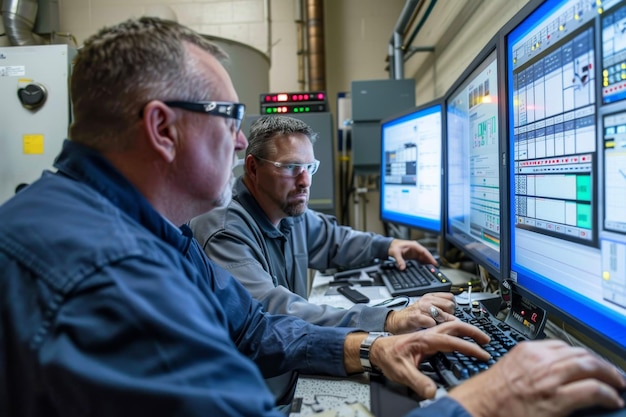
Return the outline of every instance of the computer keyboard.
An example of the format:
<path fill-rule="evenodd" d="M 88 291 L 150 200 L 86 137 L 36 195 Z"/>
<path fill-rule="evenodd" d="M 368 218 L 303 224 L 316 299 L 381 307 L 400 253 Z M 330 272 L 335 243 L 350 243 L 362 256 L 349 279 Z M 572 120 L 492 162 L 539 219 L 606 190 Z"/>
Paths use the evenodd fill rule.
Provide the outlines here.
<path fill-rule="evenodd" d="M 404 295 L 411 296 L 419 296 L 433 292 L 449 292 L 451 288 L 451 282 L 439 269 L 432 265 L 428 265 L 420 264 L 413 260 L 407 260 L 405 270 L 401 271 L 394 264 L 386 265 L 381 265 L 380 272 L 382 280 L 392 296 Z"/>
<path fill-rule="evenodd" d="M 493 356 L 487 363 L 472 357 L 468 357 L 458 352 L 437 353 L 431 360 L 431 365 L 449 389 L 478 373 L 487 369 L 496 362 L 519 342 L 528 339 L 524 335 L 518 332 L 507 324 L 491 315 L 481 305 L 478 309 L 470 307 L 457 307 L 455 315 L 460 319 L 476 326 L 489 335 L 492 341 L 482 347 Z M 474 341 L 470 337 L 465 340 Z"/>

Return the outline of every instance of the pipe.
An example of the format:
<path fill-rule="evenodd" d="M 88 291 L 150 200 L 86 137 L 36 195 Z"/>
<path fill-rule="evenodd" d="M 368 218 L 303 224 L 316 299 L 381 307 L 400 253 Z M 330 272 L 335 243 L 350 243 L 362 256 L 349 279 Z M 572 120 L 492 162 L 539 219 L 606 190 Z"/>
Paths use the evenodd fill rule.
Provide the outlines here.
<path fill-rule="evenodd" d="M 404 78 L 404 53 L 402 45 L 402 36 L 399 32 L 394 32 L 393 37 L 394 50 L 393 61 L 393 68 L 394 70 L 393 75 L 393 79 L 399 80 Z"/>
<path fill-rule="evenodd" d="M 413 31 L 410 36 L 406 44 L 405 48 L 409 48 L 420 30 L 426 21 L 435 5 L 437 2 L 437 0 L 431 0 L 431 1 L 422 18 Z"/>
<path fill-rule="evenodd" d="M 390 42 L 390 54 L 389 58 L 390 72 L 390 78 L 398 79 L 402 79 L 404 70 L 403 65 L 403 47 L 402 45 L 403 33 L 411 19 L 414 10 L 420 2 L 422 0 L 407 0 L 394 28 Z"/>
<path fill-rule="evenodd" d="M 44 43 L 43 38 L 33 33 L 35 22 L 37 16 L 38 6 L 37 0 L 2 0 L 2 19 L 5 30 L 12 46 L 36 45 Z"/>
<path fill-rule="evenodd" d="M 60 30 L 59 4 L 59 0 L 38 0 L 38 6 L 37 17 L 35 23 L 34 33 L 41 34 L 39 35 L 48 34 L 53 35 Z"/>
<path fill-rule="evenodd" d="M 309 58 L 308 63 L 309 89 L 316 91 L 326 91 L 325 62 L 324 27 L 323 16 L 323 0 L 306 0 L 307 10 L 307 25 Z"/>
<path fill-rule="evenodd" d="M 304 13 L 304 7 L 303 0 L 295 0 L 296 16 L 296 21 L 295 19 L 297 35 L 296 37 L 297 41 L 297 61 L 298 65 L 297 72 L 297 80 L 299 87 L 299 91 L 306 91 L 306 77 L 305 73 L 306 61 L 306 35 Z"/>

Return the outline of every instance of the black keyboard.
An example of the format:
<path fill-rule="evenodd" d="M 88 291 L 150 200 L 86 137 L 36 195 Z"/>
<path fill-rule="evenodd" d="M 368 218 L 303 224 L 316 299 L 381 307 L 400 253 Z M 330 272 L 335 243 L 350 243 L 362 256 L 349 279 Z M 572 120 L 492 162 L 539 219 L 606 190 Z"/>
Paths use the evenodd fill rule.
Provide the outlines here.
<path fill-rule="evenodd" d="M 431 364 L 436 372 L 445 383 L 448 389 L 457 385 L 474 375 L 487 369 L 496 362 L 519 342 L 528 339 L 504 322 L 492 316 L 483 308 L 472 312 L 471 307 L 457 307 L 455 315 L 461 320 L 474 325 L 490 336 L 491 341 L 482 347 L 493 356 L 487 363 L 472 357 L 468 357 L 458 352 L 439 353 L 431 359 Z M 474 341 L 470 337 L 465 340 Z"/>
<path fill-rule="evenodd" d="M 451 288 L 451 282 L 439 269 L 432 265 L 424 265 L 409 259 L 406 263 L 406 269 L 402 271 L 396 268 L 395 264 L 385 267 L 381 266 L 380 274 L 383 281 L 392 296 L 404 295 L 411 296 L 419 296 L 433 292 L 449 292 Z"/>

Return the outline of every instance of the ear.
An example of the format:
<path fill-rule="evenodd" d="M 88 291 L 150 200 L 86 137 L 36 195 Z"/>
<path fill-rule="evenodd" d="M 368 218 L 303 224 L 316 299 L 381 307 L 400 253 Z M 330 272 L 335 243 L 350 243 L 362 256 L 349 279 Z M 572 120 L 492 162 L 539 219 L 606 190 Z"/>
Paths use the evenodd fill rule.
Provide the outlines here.
<path fill-rule="evenodd" d="M 245 168 L 246 176 L 248 176 L 252 181 L 256 181 L 257 177 L 258 160 L 252 155 L 247 155 L 244 162 L 245 164 Z"/>
<path fill-rule="evenodd" d="M 177 144 L 180 139 L 180 133 L 175 122 L 179 119 L 176 113 L 169 107 L 162 102 L 154 100 L 148 103 L 144 108 L 142 119 L 143 127 L 149 144 L 166 162 L 170 163 L 175 159 Z"/>

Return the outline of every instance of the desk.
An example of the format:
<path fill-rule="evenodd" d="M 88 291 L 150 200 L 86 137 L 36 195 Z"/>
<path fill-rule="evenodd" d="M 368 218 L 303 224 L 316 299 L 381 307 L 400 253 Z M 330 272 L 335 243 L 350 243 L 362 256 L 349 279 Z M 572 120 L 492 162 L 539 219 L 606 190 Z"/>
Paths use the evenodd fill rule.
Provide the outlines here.
<path fill-rule="evenodd" d="M 369 379 L 367 374 L 361 374 L 346 378 L 335 378 L 319 376 L 311 376 L 301 375 L 298 380 L 290 417 L 301 417 L 308 416 L 325 417 L 329 416 L 346 417 L 372 417 L 371 412 Z M 333 279 L 333 275 L 325 275 L 316 271 L 312 284 L 309 301 L 315 304 L 326 304 L 343 308 L 349 308 L 354 304 L 342 295 L 326 295 L 330 288 L 329 282 Z M 390 294 L 384 287 L 369 287 L 368 296 L 375 295 L 382 299 L 389 298 Z M 377 301 L 371 297 L 371 303 Z"/>
<path fill-rule="evenodd" d="M 371 417 L 371 406 L 369 378 L 367 374 L 359 374 L 346 379 L 312 376 L 300 376 L 294 396 L 294 402 L 290 417 L 301 417 L 313 415 L 320 417 L 330 416 L 345 417 Z M 326 304 L 343 308 L 349 308 L 354 304 L 342 295 L 337 293 L 334 286 L 330 287 L 329 282 L 333 279 L 333 275 L 325 275 L 316 271 L 312 284 L 309 301 L 315 304 Z M 392 297 L 385 287 L 373 286 L 365 286 L 358 289 L 370 298 L 370 306 Z M 447 268 L 442 268 L 442 272 L 456 284 L 464 284 L 472 278 L 470 274 Z"/>
<path fill-rule="evenodd" d="M 333 291 L 336 287 L 331 288 L 328 284 L 333 280 L 333 275 L 325 275 L 317 271 L 314 276 L 311 289 L 308 300 L 314 304 L 326 304 L 343 308 L 349 308 L 354 304 L 343 296 Z M 358 289 L 370 298 L 368 305 L 372 305 L 392 297 L 386 287 L 374 286 L 363 286 Z M 441 272 L 455 285 L 464 285 L 473 278 L 472 274 L 462 271 L 445 267 L 440 267 Z M 412 299 L 414 302 L 417 298 Z"/>

